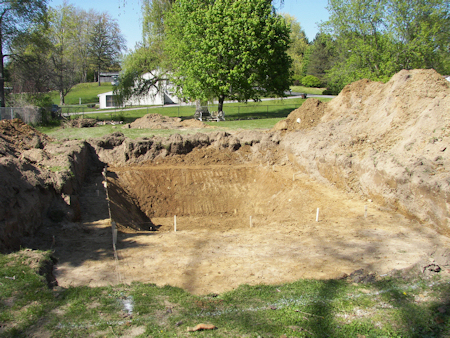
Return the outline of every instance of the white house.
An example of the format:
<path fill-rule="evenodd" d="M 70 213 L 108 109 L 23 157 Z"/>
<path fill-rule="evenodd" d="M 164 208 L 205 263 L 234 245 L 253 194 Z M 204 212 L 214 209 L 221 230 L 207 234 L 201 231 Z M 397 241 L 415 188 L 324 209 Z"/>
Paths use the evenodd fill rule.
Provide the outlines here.
<path fill-rule="evenodd" d="M 158 82 L 156 86 L 160 88 L 159 93 L 155 87 L 152 87 L 146 95 L 137 97 L 133 97 L 125 102 L 124 106 L 154 105 L 159 105 L 179 103 L 182 101 L 175 95 L 175 89 L 173 85 L 167 80 L 160 84 Z M 121 106 L 115 102 L 114 95 L 112 91 L 96 95 L 99 97 L 99 109 L 112 108 L 117 108 Z M 150 73 L 145 73 L 142 77 L 147 80 L 152 78 L 154 76 Z"/>

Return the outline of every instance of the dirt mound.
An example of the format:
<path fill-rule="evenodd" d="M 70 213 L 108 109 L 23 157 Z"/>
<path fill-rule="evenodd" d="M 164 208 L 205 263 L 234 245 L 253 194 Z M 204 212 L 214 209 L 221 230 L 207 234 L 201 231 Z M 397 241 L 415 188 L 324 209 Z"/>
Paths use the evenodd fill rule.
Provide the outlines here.
<path fill-rule="evenodd" d="M 100 139 L 94 139 L 90 141 L 99 157 L 102 161 L 111 165 L 118 166 L 147 163 L 151 162 L 180 163 L 187 163 L 208 164 L 225 162 L 229 163 L 230 153 L 221 152 L 221 150 L 237 150 L 244 146 L 249 145 L 254 146 L 249 156 L 255 158 L 260 156 L 270 158 L 272 151 L 276 155 L 276 150 L 272 148 L 279 144 L 280 140 L 272 134 L 248 132 L 238 133 L 234 135 L 224 132 L 218 132 L 207 134 L 200 133 L 188 135 L 175 134 L 168 137 L 137 138 L 132 140 L 125 138 L 123 134 L 119 132 L 104 137 Z"/>
<path fill-rule="evenodd" d="M 287 119 L 279 122 L 275 125 L 274 130 L 287 130 L 289 131 L 301 129 L 308 129 L 313 127 L 320 123 L 321 118 L 324 114 L 327 104 L 314 98 L 310 98 L 304 102 L 302 106 L 290 113 Z"/>
<path fill-rule="evenodd" d="M 147 129 L 170 129 L 193 128 L 206 128 L 207 126 L 202 122 L 194 119 L 184 120 L 184 121 L 180 118 L 171 117 L 165 116 L 158 114 L 148 114 L 138 119 L 128 125 L 123 126 L 126 128 Z"/>
<path fill-rule="evenodd" d="M 51 139 L 46 135 L 39 132 L 23 122 L 19 119 L 12 120 L 0 120 L 0 156 L 4 156 L 7 154 L 15 155 L 20 154 L 23 150 L 27 150 L 35 148 L 43 148 Z"/>
<path fill-rule="evenodd" d="M 83 118 L 79 118 L 77 119 L 69 120 L 65 122 L 64 123 L 64 127 L 67 128 L 80 128 L 95 127 L 97 124 L 97 120 L 95 119 Z"/>
<path fill-rule="evenodd" d="M 86 142 L 74 141 L 68 141 L 61 144 L 51 142 L 51 139 L 19 120 L 0 121 L 0 187 L 0 253 L 20 248 L 23 236 L 32 236 L 47 218 L 51 221 L 77 220 L 80 216 L 77 192 L 88 172 L 101 164 L 95 157 L 90 146 Z"/>
<path fill-rule="evenodd" d="M 310 129 L 287 134 L 282 143 L 295 154 L 297 162 L 302 165 L 305 171 L 319 179 L 325 179 L 348 191 L 353 191 L 365 198 L 375 199 L 389 207 L 397 208 L 406 214 L 437 225 L 443 232 L 448 232 L 450 224 L 450 184 L 450 153 L 448 149 L 450 138 L 450 83 L 433 70 L 404 70 L 397 74 L 386 84 L 364 80 L 359 81 L 345 87 L 338 97 L 326 104 L 320 124 Z"/>

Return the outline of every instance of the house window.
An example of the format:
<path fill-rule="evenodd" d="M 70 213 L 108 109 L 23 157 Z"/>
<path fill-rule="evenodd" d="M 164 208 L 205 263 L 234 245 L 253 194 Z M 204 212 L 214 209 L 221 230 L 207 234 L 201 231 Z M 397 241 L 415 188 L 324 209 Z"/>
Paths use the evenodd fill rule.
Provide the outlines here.
<path fill-rule="evenodd" d="M 106 107 L 115 107 L 115 96 L 113 95 L 106 95 Z"/>

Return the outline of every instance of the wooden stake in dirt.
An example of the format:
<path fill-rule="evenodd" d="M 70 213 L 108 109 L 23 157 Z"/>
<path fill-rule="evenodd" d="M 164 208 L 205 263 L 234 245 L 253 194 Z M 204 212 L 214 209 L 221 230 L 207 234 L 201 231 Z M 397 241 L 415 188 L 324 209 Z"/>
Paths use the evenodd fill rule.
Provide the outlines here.
<path fill-rule="evenodd" d="M 177 230 L 177 224 L 176 215 L 174 215 L 174 232 L 178 231 Z"/>
<path fill-rule="evenodd" d="M 111 224 L 112 228 L 113 244 L 114 251 L 116 249 L 117 239 L 117 229 L 115 221 L 112 221 Z"/>
<path fill-rule="evenodd" d="M 316 222 L 320 221 L 319 220 L 319 208 L 317 208 L 316 217 Z"/>
<path fill-rule="evenodd" d="M 366 204 L 364 207 L 365 212 L 364 213 L 364 217 L 367 218 L 367 214 L 368 208 Z"/>
<path fill-rule="evenodd" d="M 251 229 L 253 225 L 252 220 L 252 216 L 250 216 L 250 227 Z"/>

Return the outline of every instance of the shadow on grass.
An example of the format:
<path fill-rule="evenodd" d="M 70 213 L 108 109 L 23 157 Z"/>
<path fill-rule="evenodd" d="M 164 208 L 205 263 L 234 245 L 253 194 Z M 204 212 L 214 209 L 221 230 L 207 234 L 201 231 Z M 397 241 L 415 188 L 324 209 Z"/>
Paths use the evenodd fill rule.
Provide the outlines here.
<path fill-rule="evenodd" d="M 424 289 L 418 294 L 414 294 L 413 291 L 404 291 L 407 284 L 400 276 L 398 279 L 390 278 L 372 284 L 383 292 L 381 298 L 392 306 L 394 310 L 386 312 L 386 318 L 393 322 L 393 326 L 401 331 L 402 336 L 418 338 L 427 337 L 448 337 L 450 333 L 450 286 L 447 281 L 441 284 L 434 282 L 430 279 L 424 280 L 415 280 L 410 283 L 421 284 Z"/>

